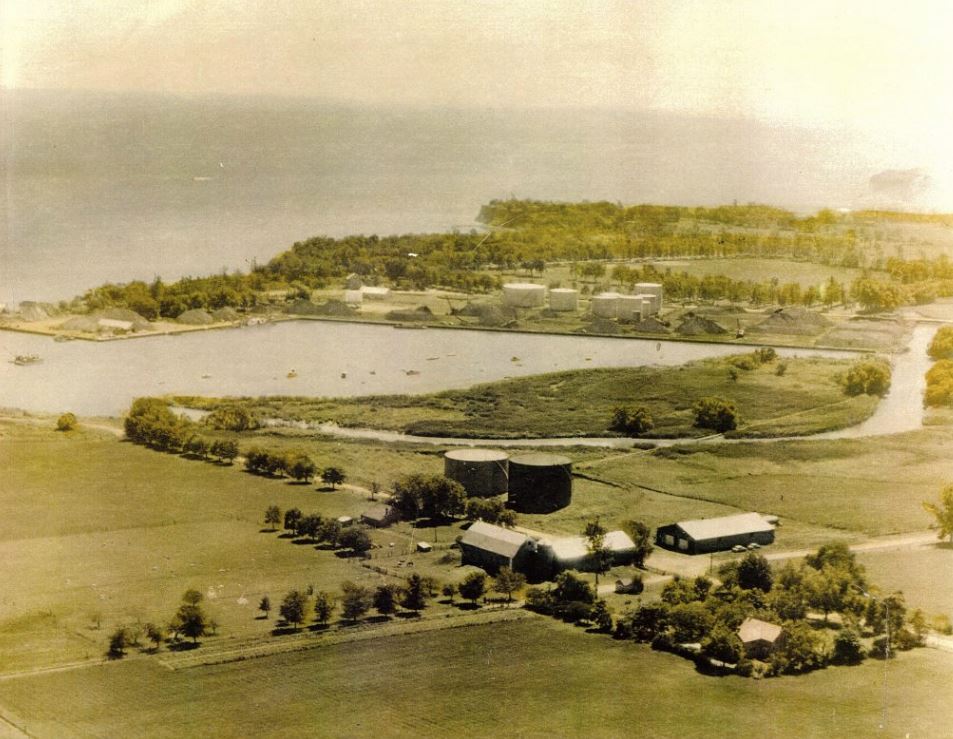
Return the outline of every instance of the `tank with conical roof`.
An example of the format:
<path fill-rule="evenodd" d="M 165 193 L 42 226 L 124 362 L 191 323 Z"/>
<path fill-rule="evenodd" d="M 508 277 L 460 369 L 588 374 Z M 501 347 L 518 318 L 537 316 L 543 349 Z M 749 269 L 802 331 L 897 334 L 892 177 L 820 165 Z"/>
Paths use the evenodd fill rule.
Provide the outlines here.
<path fill-rule="evenodd" d="M 467 448 L 448 451 L 444 454 L 445 476 L 458 482 L 464 487 L 468 497 L 489 497 L 499 495 L 507 491 L 508 468 L 508 455 L 503 452 L 489 449 Z"/>
<path fill-rule="evenodd" d="M 572 493 L 572 460 L 562 455 L 536 452 L 512 456 L 509 461 L 508 507 L 527 513 L 548 513 L 570 505 Z"/>

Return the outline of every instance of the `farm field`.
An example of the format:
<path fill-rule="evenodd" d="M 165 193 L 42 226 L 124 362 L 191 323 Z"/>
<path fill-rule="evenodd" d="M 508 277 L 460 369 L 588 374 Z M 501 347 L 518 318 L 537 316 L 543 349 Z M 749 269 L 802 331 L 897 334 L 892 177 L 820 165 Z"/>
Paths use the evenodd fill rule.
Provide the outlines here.
<path fill-rule="evenodd" d="M 546 374 L 479 385 L 470 388 L 420 396 L 377 396 L 354 399 L 319 399 L 291 397 L 225 400 L 220 402 L 242 405 L 261 418 L 277 418 L 404 431 L 422 435 L 496 438 L 517 437 L 600 436 L 611 434 L 609 428 L 615 407 L 646 407 L 655 424 L 646 437 L 701 436 L 711 432 L 693 427 L 693 402 L 709 395 L 733 400 L 740 416 L 739 435 L 800 435 L 832 430 L 859 423 L 874 412 L 879 398 L 865 395 L 847 398 L 836 378 L 851 366 L 851 360 L 819 358 L 779 358 L 748 370 L 738 368 L 733 357 L 695 361 L 676 368 L 647 367 L 583 370 Z M 199 408 L 215 406 L 219 401 L 201 398 L 175 398 L 178 403 Z M 776 369 L 782 361 L 787 369 L 781 376 Z"/>
<path fill-rule="evenodd" d="M 938 690 L 953 681 L 953 659 L 932 649 L 904 653 L 889 664 L 885 694 L 883 663 L 872 659 L 859 667 L 831 668 L 804 676 L 764 680 L 705 677 L 680 658 L 538 618 L 514 623 L 454 629 L 421 635 L 401 636 L 172 673 L 147 659 L 64 672 L 0 681 L 0 707 L 35 737 L 103 736 L 409 736 L 422 737 L 507 735 L 525 737 L 566 736 L 621 737 L 625 736 L 690 737 L 722 736 L 726 725 L 737 735 L 781 737 L 882 736 L 945 736 L 953 715 L 953 703 L 938 699 Z M 880 726 L 886 706 L 886 726 Z"/>
<path fill-rule="evenodd" d="M 953 618 L 953 549 L 947 542 L 932 545 L 919 549 L 899 551 L 860 552 L 857 560 L 865 566 L 869 579 L 877 583 L 886 592 L 897 590 L 902 591 L 908 603 L 931 615 L 940 614 Z"/>
<path fill-rule="evenodd" d="M 933 519 L 921 508 L 921 501 L 935 498 L 939 489 L 953 479 L 953 462 L 948 452 L 953 433 L 949 429 L 941 428 L 859 440 L 776 441 L 761 444 L 727 443 L 664 449 L 648 454 L 636 453 L 588 467 L 583 465 L 580 470 L 625 487 L 644 484 L 680 498 L 778 514 L 786 527 L 789 520 L 860 535 L 882 535 L 927 529 Z"/>

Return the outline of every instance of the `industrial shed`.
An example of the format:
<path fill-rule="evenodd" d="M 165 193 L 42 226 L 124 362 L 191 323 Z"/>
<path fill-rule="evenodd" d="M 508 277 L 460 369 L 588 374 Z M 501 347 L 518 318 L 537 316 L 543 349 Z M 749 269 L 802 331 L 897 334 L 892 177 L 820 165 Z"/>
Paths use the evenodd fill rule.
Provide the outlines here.
<path fill-rule="evenodd" d="M 478 521 L 472 524 L 462 536 L 459 543 L 462 553 L 462 563 L 477 566 L 492 574 L 496 573 L 503 566 L 509 567 L 515 571 L 526 572 L 532 568 L 536 553 L 536 542 L 528 536 L 505 528 Z"/>
<path fill-rule="evenodd" d="M 752 543 L 766 545 L 774 542 L 774 526 L 760 514 L 753 512 L 715 518 L 683 521 L 659 527 L 656 531 L 656 543 L 661 547 L 691 554 L 705 553 L 730 549 L 736 545 L 748 545 Z"/>
<path fill-rule="evenodd" d="M 582 536 L 575 536 L 539 543 L 539 556 L 548 561 L 551 576 L 569 569 L 583 571 L 595 571 L 595 561 L 589 552 L 586 538 Z M 604 546 L 612 553 L 612 566 L 631 564 L 634 559 L 636 551 L 635 543 L 625 532 L 619 530 L 607 532 L 604 538 Z"/>

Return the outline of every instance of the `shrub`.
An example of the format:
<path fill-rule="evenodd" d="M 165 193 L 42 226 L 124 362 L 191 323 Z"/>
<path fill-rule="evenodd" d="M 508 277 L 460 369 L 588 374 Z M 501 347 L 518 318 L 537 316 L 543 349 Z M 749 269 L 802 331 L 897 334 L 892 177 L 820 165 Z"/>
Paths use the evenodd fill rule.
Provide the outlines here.
<path fill-rule="evenodd" d="M 737 428 L 738 416 L 733 402 L 714 397 L 706 397 L 695 403 L 693 407 L 695 417 L 694 426 L 701 428 L 710 429 L 722 433 Z"/>
<path fill-rule="evenodd" d="M 68 412 L 61 415 L 58 419 L 56 425 L 56 430 L 64 432 L 72 430 L 77 426 L 77 417 L 72 412 Z"/>
<path fill-rule="evenodd" d="M 865 658 L 865 652 L 859 636 L 853 629 L 845 628 L 840 630 L 834 638 L 833 649 L 831 660 L 834 664 L 850 665 L 860 663 Z"/>
<path fill-rule="evenodd" d="M 872 395 L 883 397 L 889 390 L 891 382 L 891 371 L 889 365 L 885 362 L 877 360 L 868 360 L 854 364 L 841 379 L 841 383 L 846 394 L 850 396 L 855 396 L 863 394 Z"/>

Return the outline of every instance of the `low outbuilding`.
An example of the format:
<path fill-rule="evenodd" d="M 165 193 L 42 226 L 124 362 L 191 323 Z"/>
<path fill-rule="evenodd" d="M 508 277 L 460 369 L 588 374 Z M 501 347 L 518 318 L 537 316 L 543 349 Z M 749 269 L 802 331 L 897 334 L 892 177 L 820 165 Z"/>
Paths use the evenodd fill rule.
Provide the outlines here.
<path fill-rule="evenodd" d="M 777 648 L 783 644 L 785 634 L 782 626 L 754 618 L 746 618 L 739 628 L 738 635 L 742 643 L 747 657 L 757 659 L 766 659 Z"/>
<path fill-rule="evenodd" d="M 380 504 L 369 509 L 361 515 L 361 522 L 377 528 L 386 528 L 399 520 L 399 512 L 395 507 L 384 504 Z"/>
<path fill-rule="evenodd" d="M 552 574 L 571 569 L 581 571 L 593 571 L 597 568 L 595 559 L 589 551 L 587 538 L 581 536 L 573 536 L 540 543 L 540 555 L 549 557 Z M 634 560 L 636 552 L 636 545 L 624 531 L 618 530 L 605 533 L 603 545 L 611 553 L 611 562 L 613 566 L 631 564 Z"/>
<path fill-rule="evenodd" d="M 536 541 L 525 534 L 481 521 L 476 521 L 468 528 L 459 541 L 462 557 L 462 563 L 479 567 L 492 574 L 498 572 L 500 568 L 505 566 L 517 571 L 526 572 L 532 568 L 536 550 Z"/>
<path fill-rule="evenodd" d="M 656 531 L 656 543 L 662 547 L 690 554 L 695 554 L 729 550 L 736 545 L 748 546 L 753 543 L 767 545 L 774 542 L 775 527 L 760 514 L 753 512 L 713 518 L 683 521 L 659 527 Z"/>

